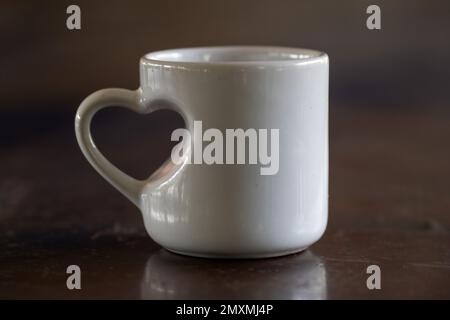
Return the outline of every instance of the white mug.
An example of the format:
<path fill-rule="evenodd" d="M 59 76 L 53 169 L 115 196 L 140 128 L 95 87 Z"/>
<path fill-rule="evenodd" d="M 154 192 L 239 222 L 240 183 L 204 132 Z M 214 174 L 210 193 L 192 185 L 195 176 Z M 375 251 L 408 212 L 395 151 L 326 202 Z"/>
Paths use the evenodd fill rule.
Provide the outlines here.
<path fill-rule="evenodd" d="M 97 171 L 141 210 L 147 232 L 160 245 L 173 252 L 200 257 L 233 258 L 254 258 L 278 256 L 302 251 L 320 238 L 325 231 L 328 215 L 328 55 L 314 50 L 276 47 L 210 47 L 167 50 L 146 54 L 140 61 L 140 88 L 134 91 L 123 89 L 106 89 L 95 92 L 82 102 L 77 112 L 75 123 L 77 140 L 86 158 Z M 100 108 L 120 105 L 144 115 L 162 107 L 180 112 L 188 131 L 193 133 L 191 139 L 177 145 L 186 147 L 180 161 L 174 162 L 172 157 L 147 180 L 137 180 L 120 171 L 103 156 L 94 144 L 90 131 L 91 119 Z M 194 152 L 203 136 L 193 132 L 200 120 L 203 129 L 214 129 L 226 133 L 228 129 L 254 129 L 260 132 L 278 132 L 278 145 L 272 145 L 271 153 L 278 152 L 277 167 L 268 174 L 262 174 L 262 165 L 209 163 L 192 161 Z"/>

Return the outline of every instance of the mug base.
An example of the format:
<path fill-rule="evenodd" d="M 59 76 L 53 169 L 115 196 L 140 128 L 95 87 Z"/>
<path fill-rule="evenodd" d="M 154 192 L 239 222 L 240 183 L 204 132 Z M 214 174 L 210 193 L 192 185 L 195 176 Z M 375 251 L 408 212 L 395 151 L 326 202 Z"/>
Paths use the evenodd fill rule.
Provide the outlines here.
<path fill-rule="evenodd" d="M 194 252 L 180 251 L 168 248 L 164 248 L 173 253 L 181 255 L 199 258 L 218 259 L 257 259 L 272 258 L 284 256 L 299 253 L 307 249 L 307 247 L 303 247 L 297 249 L 284 251 L 280 251 L 264 253 L 258 253 L 254 254 L 250 253 L 246 254 L 235 254 L 229 253 L 231 254 L 198 253 Z"/>

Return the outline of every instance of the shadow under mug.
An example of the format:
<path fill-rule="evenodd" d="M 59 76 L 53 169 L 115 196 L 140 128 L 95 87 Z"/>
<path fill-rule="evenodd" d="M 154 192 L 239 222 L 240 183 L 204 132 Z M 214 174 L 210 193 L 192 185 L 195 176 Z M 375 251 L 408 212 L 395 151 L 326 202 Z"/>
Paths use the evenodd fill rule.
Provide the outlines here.
<path fill-rule="evenodd" d="M 206 47 L 168 50 L 146 54 L 140 61 L 140 88 L 134 91 L 123 89 L 106 89 L 95 92 L 82 102 L 76 115 L 75 124 L 77 140 L 86 158 L 99 173 L 141 210 L 147 232 L 159 244 L 171 251 L 199 257 L 250 258 L 279 256 L 303 250 L 319 239 L 325 231 L 328 214 L 328 56 L 315 50 L 275 47 Z M 164 107 L 179 112 L 192 136 L 189 142 L 183 141 L 186 151 L 180 161 L 175 163 L 171 158 L 147 180 L 137 180 L 122 172 L 107 160 L 96 147 L 90 132 L 90 123 L 96 111 L 109 106 L 123 106 L 143 115 Z M 194 130 L 200 120 L 203 130 L 213 129 L 223 133 L 230 129 L 255 130 L 259 133 L 278 131 L 278 143 L 264 146 L 277 158 L 277 170 L 271 174 L 261 174 L 263 163 L 255 164 L 238 163 L 224 164 L 191 163 L 192 157 L 204 137 Z M 259 137 L 257 154 L 260 161 L 263 135 Z"/>

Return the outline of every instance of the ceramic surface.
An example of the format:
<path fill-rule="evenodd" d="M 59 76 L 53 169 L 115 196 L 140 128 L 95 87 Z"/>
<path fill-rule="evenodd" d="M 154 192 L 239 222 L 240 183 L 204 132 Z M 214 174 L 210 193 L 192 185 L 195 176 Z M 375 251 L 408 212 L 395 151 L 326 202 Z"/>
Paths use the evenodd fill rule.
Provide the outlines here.
<path fill-rule="evenodd" d="M 84 100 L 78 110 L 75 121 L 76 133 L 82 152 L 97 171 L 141 210 L 148 233 L 158 243 L 171 251 L 202 257 L 245 258 L 278 256 L 302 250 L 317 241 L 325 231 L 328 213 L 328 58 L 326 54 L 313 50 L 272 47 L 214 47 L 167 50 L 148 54 L 140 60 L 140 88 L 135 91 L 120 89 L 106 89 L 95 92 Z M 162 108 L 168 108 L 179 112 L 185 120 L 186 128 L 192 131 L 194 121 L 201 120 L 204 128 L 216 128 L 223 131 L 228 128 L 279 129 L 279 171 L 273 175 L 261 175 L 259 166 L 246 164 L 234 165 L 173 163 L 170 159 L 147 180 L 141 181 L 128 176 L 106 160 L 96 147 L 90 134 L 90 122 L 97 110 L 111 105 L 119 105 L 143 114 Z"/>

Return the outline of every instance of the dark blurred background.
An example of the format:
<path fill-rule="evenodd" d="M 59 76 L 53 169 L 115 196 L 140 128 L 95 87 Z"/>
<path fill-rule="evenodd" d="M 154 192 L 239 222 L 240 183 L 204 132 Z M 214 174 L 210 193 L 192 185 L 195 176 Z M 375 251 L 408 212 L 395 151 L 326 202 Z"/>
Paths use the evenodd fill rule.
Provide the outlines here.
<path fill-rule="evenodd" d="M 37 242 L 43 244 L 33 249 L 40 255 L 56 241 L 77 248 L 76 244 L 66 236 L 68 231 L 85 233 L 90 237 L 97 234 L 146 235 L 136 208 L 99 177 L 83 158 L 75 141 L 73 122 L 76 109 L 84 97 L 96 90 L 108 87 L 138 88 L 138 58 L 150 51 L 179 47 L 229 45 L 269 45 L 313 48 L 329 53 L 330 61 L 330 231 L 343 230 L 383 231 L 440 234 L 450 236 L 450 142 L 450 2 L 417 0 L 375 1 L 357 0 L 329 1 L 272 0 L 112 1 L 32 1 L 2 0 L 0 8 L 0 230 L 10 251 L 5 251 L 5 257 L 18 257 L 13 248 Z M 145 178 L 168 157 L 171 146 L 169 137 L 172 130 L 184 124 L 178 115 L 163 110 L 145 118 L 120 109 L 100 111 L 94 122 L 94 134 L 100 148 L 114 163 L 136 177 Z M 71 31 L 66 28 L 66 9 L 72 3 L 81 7 L 81 30 Z M 371 3 L 381 7 L 381 30 L 368 30 L 366 9 Z"/>
<path fill-rule="evenodd" d="M 188 46 L 239 45 L 263 44 L 312 48 L 326 51 L 331 58 L 331 100 L 334 106 L 342 101 L 361 102 L 365 104 L 375 104 L 379 107 L 410 107 L 425 103 L 438 103 L 446 98 L 447 80 L 450 73 L 450 44 L 448 32 L 450 28 L 450 4 L 446 1 L 376 1 L 382 12 L 382 31 L 371 31 L 366 28 L 366 9 L 373 1 L 322 1 L 275 0 L 213 1 L 204 0 L 182 1 L 96 1 L 76 1 L 82 12 L 82 30 L 70 32 L 66 27 L 66 9 L 73 1 L 2 1 L 0 17 L 1 57 L 1 109 L 7 111 L 22 108 L 29 110 L 28 103 L 37 106 L 66 105 L 68 101 L 78 101 L 94 89 L 113 86 L 134 88 L 138 86 L 137 67 L 139 57 L 150 51 Z"/>

